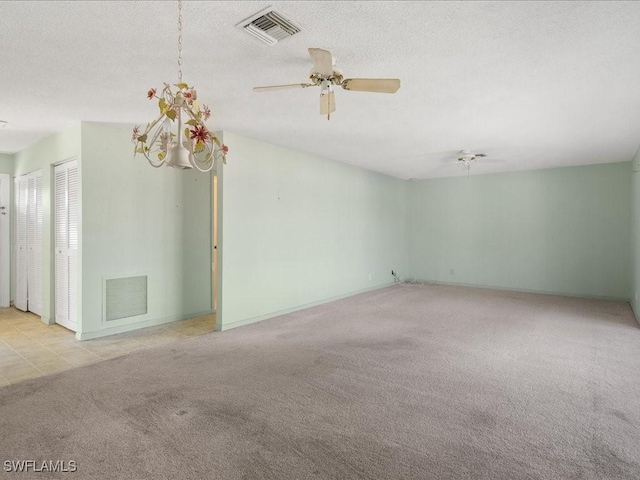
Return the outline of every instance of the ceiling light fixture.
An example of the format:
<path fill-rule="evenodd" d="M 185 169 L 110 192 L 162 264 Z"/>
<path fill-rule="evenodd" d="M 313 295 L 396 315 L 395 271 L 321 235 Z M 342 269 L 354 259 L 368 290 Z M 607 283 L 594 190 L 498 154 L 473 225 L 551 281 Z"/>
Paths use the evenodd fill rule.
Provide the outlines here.
<path fill-rule="evenodd" d="M 457 161 L 464 165 L 467 169 L 468 178 L 469 176 L 470 168 L 472 163 L 475 163 L 479 157 L 485 157 L 487 154 L 479 153 L 475 154 L 468 150 L 460 150 L 458 158 L 457 156 Z"/>
<path fill-rule="evenodd" d="M 159 117 L 148 125 L 141 134 L 139 125 L 133 128 L 132 141 L 135 145 L 134 156 L 139 153 L 144 155 L 152 166 L 158 168 L 164 165 L 179 169 L 190 169 L 194 167 L 202 172 L 210 172 L 215 165 L 215 159 L 220 158 L 226 165 L 226 154 L 228 149 L 204 123 L 211 115 L 210 109 L 205 105 L 199 106 L 196 89 L 182 81 L 182 0 L 178 0 L 178 83 L 173 85 L 177 89 L 166 83 L 159 95 L 154 87 L 147 92 L 147 99 L 158 99 Z M 172 131 L 177 126 L 176 132 Z"/>

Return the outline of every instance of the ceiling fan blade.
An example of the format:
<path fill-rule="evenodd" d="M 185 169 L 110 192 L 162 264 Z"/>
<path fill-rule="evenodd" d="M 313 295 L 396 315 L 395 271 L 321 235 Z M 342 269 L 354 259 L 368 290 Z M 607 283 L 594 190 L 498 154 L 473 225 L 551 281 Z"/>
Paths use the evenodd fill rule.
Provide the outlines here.
<path fill-rule="evenodd" d="M 318 48 L 309 48 L 308 51 L 314 65 L 314 70 L 318 73 L 323 76 L 331 76 L 333 73 L 333 67 L 332 56 L 330 52 L 326 50 Z"/>
<path fill-rule="evenodd" d="M 341 86 L 346 90 L 370 92 L 383 93 L 395 93 L 400 87 L 400 79 L 344 79 Z"/>
<path fill-rule="evenodd" d="M 259 92 L 276 90 L 296 88 L 304 88 L 309 87 L 314 85 L 312 84 L 299 83 L 301 84 L 291 84 L 271 86 L 255 87 L 253 89 L 254 91 Z"/>
<path fill-rule="evenodd" d="M 335 97 L 334 92 L 330 92 L 330 93 L 320 96 L 320 115 L 328 115 L 336 110 L 335 105 Z"/>

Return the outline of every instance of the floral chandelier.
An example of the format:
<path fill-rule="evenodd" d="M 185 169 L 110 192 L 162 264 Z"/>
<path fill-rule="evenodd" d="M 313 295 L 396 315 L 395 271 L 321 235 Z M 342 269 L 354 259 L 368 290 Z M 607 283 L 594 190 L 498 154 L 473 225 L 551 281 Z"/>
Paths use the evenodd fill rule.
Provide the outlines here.
<path fill-rule="evenodd" d="M 142 153 L 152 166 L 158 168 L 164 165 L 180 169 L 190 169 L 194 167 L 202 172 L 210 172 L 215 165 L 215 160 L 220 158 L 225 165 L 228 149 L 204 123 L 212 115 L 208 106 L 198 104 L 196 90 L 182 81 L 182 0 L 178 0 L 178 83 L 173 85 L 175 89 L 169 84 L 165 83 L 160 95 L 155 88 L 151 88 L 146 95 L 149 100 L 158 99 L 159 115 L 153 122 L 148 124 L 144 132 L 140 133 L 140 126 L 134 126 L 132 140 L 135 145 L 134 155 Z"/>

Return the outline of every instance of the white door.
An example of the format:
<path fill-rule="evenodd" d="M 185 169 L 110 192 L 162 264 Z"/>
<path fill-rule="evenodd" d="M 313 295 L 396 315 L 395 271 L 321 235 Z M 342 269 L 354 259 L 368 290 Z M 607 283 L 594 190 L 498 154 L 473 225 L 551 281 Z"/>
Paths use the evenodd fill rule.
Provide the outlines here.
<path fill-rule="evenodd" d="M 27 207 L 28 203 L 27 176 L 22 176 L 15 179 L 15 266 L 15 280 L 16 288 L 14 302 L 15 307 L 23 311 L 27 311 L 27 250 L 28 246 L 27 241 Z"/>
<path fill-rule="evenodd" d="M 78 180 L 78 162 L 74 160 L 55 167 L 54 173 L 55 203 L 54 207 L 55 225 L 55 316 L 56 322 L 74 331 L 77 329 L 77 308 L 78 270 L 77 257 L 79 234 L 78 213 L 79 209 Z"/>
<path fill-rule="evenodd" d="M 38 315 L 42 315 L 42 205 L 42 176 L 41 172 L 37 172 L 28 176 L 27 181 L 28 198 L 27 213 L 27 229 L 28 257 L 27 262 L 28 266 L 27 281 L 27 298 L 28 310 Z"/>
<path fill-rule="evenodd" d="M 15 280 L 16 288 L 14 304 L 17 308 L 24 311 L 28 310 L 40 315 L 42 310 L 42 172 L 39 171 L 16 178 L 15 183 Z"/>
<path fill-rule="evenodd" d="M 68 170 L 67 176 L 68 184 L 67 182 L 68 233 L 68 247 L 67 251 L 68 259 L 68 303 L 69 319 L 75 331 L 77 325 L 78 309 L 78 256 L 79 234 L 79 221 L 78 217 L 79 209 L 79 205 L 78 170 L 77 161 L 71 161 Z"/>

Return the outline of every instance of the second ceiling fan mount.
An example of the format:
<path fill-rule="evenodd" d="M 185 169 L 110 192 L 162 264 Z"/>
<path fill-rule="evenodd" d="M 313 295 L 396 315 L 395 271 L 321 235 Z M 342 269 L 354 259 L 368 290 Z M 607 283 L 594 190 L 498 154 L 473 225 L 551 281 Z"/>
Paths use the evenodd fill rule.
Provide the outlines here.
<path fill-rule="evenodd" d="M 330 114 L 335 111 L 335 99 L 333 86 L 341 86 L 344 90 L 383 93 L 395 93 L 400 87 L 400 79 L 383 79 L 353 78 L 345 79 L 341 70 L 334 67 L 334 59 L 329 51 L 318 48 L 308 48 L 309 54 L 313 63 L 313 68 L 309 78 L 312 83 L 305 83 L 258 87 L 252 89 L 258 92 L 294 88 L 320 87 L 320 115 L 326 115 L 330 120 Z"/>

